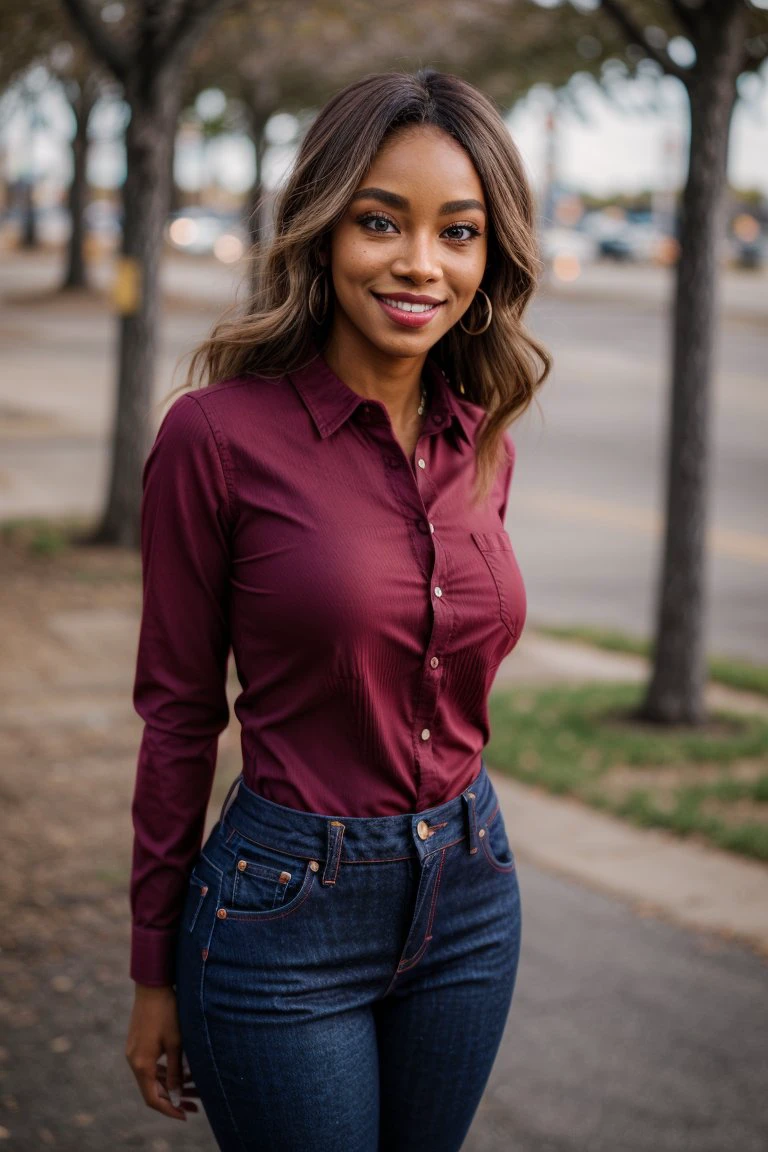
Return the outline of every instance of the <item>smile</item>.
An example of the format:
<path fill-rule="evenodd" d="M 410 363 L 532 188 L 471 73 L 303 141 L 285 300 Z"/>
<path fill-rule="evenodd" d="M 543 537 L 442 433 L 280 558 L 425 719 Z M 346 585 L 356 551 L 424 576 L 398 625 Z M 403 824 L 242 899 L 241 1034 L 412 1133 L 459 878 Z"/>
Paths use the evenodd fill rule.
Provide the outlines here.
<path fill-rule="evenodd" d="M 382 296 L 374 295 L 383 311 L 395 322 L 401 325 L 411 327 L 421 327 L 428 323 L 437 313 L 442 305 L 442 302 L 432 304 L 395 300 Z"/>
<path fill-rule="evenodd" d="M 413 303 L 405 301 L 400 301 L 385 297 L 378 297 L 384 302 L 393 307 L 409 312 L 421 313 L 433 310 L 439 305 L 435 304 L 417 303 Z"/>

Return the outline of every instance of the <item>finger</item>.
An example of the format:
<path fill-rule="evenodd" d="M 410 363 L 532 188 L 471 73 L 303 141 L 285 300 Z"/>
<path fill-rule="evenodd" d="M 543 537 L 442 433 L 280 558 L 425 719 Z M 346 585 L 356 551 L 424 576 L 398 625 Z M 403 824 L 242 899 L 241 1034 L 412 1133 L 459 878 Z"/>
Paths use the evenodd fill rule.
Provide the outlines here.
<path fill-rule="evenodd" d="M 190 1096 L 199 1097 L 199 1093 L 192 1077 L 185 1079 L 181 1089 L 182 1096 Z M 161 1071 L 156 1074 L 156 1078 L 163 1087 L 168 1091 L 168 1083 L 167 1078 L 164 1073 Z"/>
<path fill-rule="evenodd" d="M 166 1044 L 167 1062 L 165 1084 L 172 1103 L 176 1108 L 180 1107 L 182 1087 L 183 1083 L 182 1054 L 181 1044 L 174 1045 Z"/>
<path fill-rule="evenodd" d="M 186 1112 L 183 1108 L 174 1106 L 167 1096 L 165 1087 L 153 1076 L 150 1082 L 146 1087 L 145 1099 L 149 1106 L 169 1117 L 186 1121 L 187 1117 Z"/>

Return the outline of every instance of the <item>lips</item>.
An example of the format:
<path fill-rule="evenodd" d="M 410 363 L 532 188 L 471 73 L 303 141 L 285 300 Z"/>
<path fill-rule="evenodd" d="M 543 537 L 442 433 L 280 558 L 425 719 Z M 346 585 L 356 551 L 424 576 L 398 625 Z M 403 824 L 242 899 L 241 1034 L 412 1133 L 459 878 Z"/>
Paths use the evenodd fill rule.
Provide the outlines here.
<path fill-rule="evenodd" d="M 428 297 L 413 297 L 399 298 L 404 294 L 398 294 L 394 296 L 380 296 L 372 293 L 386 315 L 393 321 L 402 326 L 414 328 L 421 328 L 430 322 L 437 314 L 443 302 L 434 300 Z"/>

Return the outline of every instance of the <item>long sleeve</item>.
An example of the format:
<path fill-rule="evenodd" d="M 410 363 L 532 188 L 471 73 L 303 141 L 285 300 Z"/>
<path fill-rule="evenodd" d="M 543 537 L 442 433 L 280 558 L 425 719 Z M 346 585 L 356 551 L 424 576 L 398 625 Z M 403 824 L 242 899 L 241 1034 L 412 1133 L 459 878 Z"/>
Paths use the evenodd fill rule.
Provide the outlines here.
<path fill-rule="evenodd" d="M 134 708 L 145 722 L 138 757 L 132 812 L 134 837 L 130 891 L 132 922 L 130 977 L 138 982 L 152 985 L 173 984 L 176 931 L 192 863 L 200 847 L 215 768 L 219 736 L 230 720 L 225 681 L 230 642 L 229 619 L 230 536 L 235 492 L 225 446 L 212 427 L 203 406 L 192 393 L 185 393 L 172 404 L 162 421 L 144 466 L 141 512 L 141 541 L 143 602 L 133 694 Z"/>

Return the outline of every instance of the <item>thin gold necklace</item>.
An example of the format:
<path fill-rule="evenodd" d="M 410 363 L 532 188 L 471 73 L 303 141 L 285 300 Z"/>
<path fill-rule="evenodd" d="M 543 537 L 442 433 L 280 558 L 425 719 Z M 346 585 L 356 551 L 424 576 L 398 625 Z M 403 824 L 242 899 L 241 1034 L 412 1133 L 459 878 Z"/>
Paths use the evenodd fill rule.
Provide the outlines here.
<path fill-rule="evenodd" d="M 420 403 L 417 410 L 418 415 L 423 415 L 425 410 L 427 397 L 426 386 L 425 388 L 424 384 L 422 380 L 421 386 Z"/>

